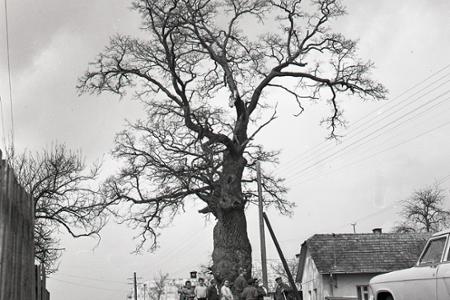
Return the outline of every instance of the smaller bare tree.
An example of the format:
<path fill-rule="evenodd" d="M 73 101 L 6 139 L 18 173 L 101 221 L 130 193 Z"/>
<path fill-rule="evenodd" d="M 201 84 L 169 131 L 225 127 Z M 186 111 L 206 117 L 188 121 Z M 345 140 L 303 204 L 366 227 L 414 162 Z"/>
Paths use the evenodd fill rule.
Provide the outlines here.
<path fill-rule="evenodd" d="M 450 212 L 444 208 L 445 195 L 442 189 L 436 185 L 417 190 L 407 199 L 402 202 L 402 209 L 399 215 L 402 217 L 402 221 L 394 227 L 394 232 L 434 232 L 439 231 L 448 226 L 450 222 Z"/>
<path fill-rule="evenodd" d="M 152 285 L 149 289 L 149 293 L 150 299 L 155 300 L 160 300 L 165 292 L 165 288 L 167 284 L 169 279 L 169 275 L 168 273 L 164 273 L 160 271 L 157 277 L 155 277 Z"/>
<path fill-rule="evenodd" d="M 283 281 L 288 283 L 290 282 L 287 275 L 283 265 L 281 261 L 275 261 L 277 262 L 273 262 L 270 264 L 270 268 L 272 273 L 276 277 L 282 277 Z M 294 258 L 294 259 L 287 260 L 287 263 L 292 276 L 294 276 L 297 274 L 298 266 L 298 259 Z"/>
<path fill-rule="evenodd" d="M 9 154 L 9 161 L 14 170 L 19 182 L 32 197 L 34 202 L 35 226 L 34 230 L 35 256 L 38 261 L 44 264 L 48 273 L 56 271 L 56 263 L 61 255 L 63 249 L 59 247 L 60 242 L 57 236 L 61 228 L 75 238 L 88 236 L 99 237 L 99 233 L 106 221 L 106 216 L 103 212 L 105 208 L 102 201 L 96 180 L 99 172 L 99 165 L 88 168 L 85 163 L 81 152 L 68 150 L 65 145 L 57 144 L 40 152 L 25 152 L 17 156 L 12 150 Z"/>
<path fill-rule="evenodd" d="M 289 280 L 283 265 L 280 260 L 274 260 L 269 263 L 268 270 L 268 276 L 269 290 L 274 290 L 276 285 L 275 279 L 278 277 L 281 277 L 285 283 L 289 283 Z M 297 273 L 298 267 L 298 261 L 297 257 L 292 259 L 287 259 L 287 263 L 291 274 L 295 277 Z M 255 264 L 253 269 L 252 276 L 258 279 L 262 279 L 263 275 L 262 274 L 262 269 L 260 264 Z"/>

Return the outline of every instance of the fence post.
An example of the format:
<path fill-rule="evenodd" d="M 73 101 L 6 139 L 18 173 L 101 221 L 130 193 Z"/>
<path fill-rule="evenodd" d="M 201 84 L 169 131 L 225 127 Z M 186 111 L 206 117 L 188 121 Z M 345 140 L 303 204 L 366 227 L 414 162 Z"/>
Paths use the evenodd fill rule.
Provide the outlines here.
<path fill-rule="evenodd" d="M 4 171 L 6 176 L 5 187 L 5 193 L 6 201 L 8 209 L 7 210 L 6 229 L 6 234 L 5 247 L 6 249 L 4 257 L 3 256 L 5 266 L 4 269 L 4 277 L 5 281 L 4 292 L 4 300 L 12 299 L 12 279 L 13 275 L 12 268 L 12 258 L 14 250 L 14 242 L 12 230 L 13 199 L 12 198 L 11 188 L 12 184 L 11 175 L 5 161 Z"/>
<path fill-rule="evenodd" d="M 4 169 L 4 161 L 0 159 L 0 300 L 5 300 L 5 294 L 6 276 L 5 278 L 6 270 L 6 263 L 5 259 L 7 248 L 6 244 L 7 238 L 7 232 L 8 208 L 8 204 L 6 195 L 5 190 L 7 180 L 6 179 Z"/>
<path fill-rule="evenodd" d="M 6 242 L 5 244 L 6 239 L 7 211 L 7 205 L 3 187 L 5 181 L 3 169 L 3 162 L 0 157 L 0 300 L 4 300 L 4 284 L 5 280 L 4 275 L 5 262 L 3 257 L 4 257 L 6 249 Z M 1 158 L 1 151 L 0 156 Z"/>

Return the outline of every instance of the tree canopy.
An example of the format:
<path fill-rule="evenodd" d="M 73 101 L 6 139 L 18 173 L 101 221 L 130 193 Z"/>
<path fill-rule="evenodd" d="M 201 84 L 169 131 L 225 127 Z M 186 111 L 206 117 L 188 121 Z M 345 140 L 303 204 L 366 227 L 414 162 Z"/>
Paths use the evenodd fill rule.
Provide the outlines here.
<path fill-rule="evenodd" d="M 50 148 L 37 152 L 27 151 L 18 155 L 11 155 L 9 161 L 14 170 L 19 182 L 32 197 L 34 205 L 35 224 L 34 233 L 35 255 L 38 261 L 45 265 L 47 272 L 51 273 L 57 270 L 56 263 L 63 250 L 59 244 L 58 234 L 63 231 L 67 232 L 74 238 L 92 236 L 97 237 L 106 221 L 106 216 L 103 212 L 105 208 L 103 204 L 97 180 L 99 166 L 93 166 L 90 170 L 85 164 L 81 152 L 68 150 L 64 144 L 56 144 Z"/>
<path fill-rule="evenodd" d="M 409 198 L 402 201 L 402 207 L 400 215 L 403 219 L 399 224 L 394 227 L 394 231 L 399 232 L 437 232 L 444 229 L 450 225 L 450 211 L 444 207 L 446 197 L 442 189 L 437 186 L 431 186 L 416 190 Z"/>
<path fill-rule="evenodd" d="M 298 113 L 304 112 L 304 101 L 321 101 L 330 105 L 330 113 L 323 121 L 329 129 L 330 137 L 337 137 L 337 128 L 343 124 L 341 100 L 351 95 L 366 99 L 384 99 L 387 89 L 369 77 L 373 62 L 364 61 L 357 56 L 357 42 L 332 31 L 329 25 L 330 21 L 345 14 L 345 9 L 339 0 L 280 0 L 139 0 L 133 2 L 133 7 L 142 17 L 142 38 L 117 34 L 80 79 L 78 86 L 80 91 L 93 93 L 112 92 L 124 96 L 127 91 L 133 91 L 136 98 L 143 102 L 147 113 L 146 119 L 132 123 L 117 136 L 114 154 L 124 163 L 120 173 L 108 180 L 105 190 L 116 203 L 127 203 L 131 205 L 122 219 L 141 229 L 142 242 L 151 239 L 154 248 L 159 228 L 171 220 L 174 215 L 183 210 L 185 201 L 189 199 L 198 199 L 206 205 L 200 212 L 214 215 L 218 222 L 214 230 L 215 247 L 213 271 L 216 277 L 233 276 L 227 269 L 242 266 L 249 270 L 251 248 L 247 238 L 244 208 L 256 199 L 255 161 L 276 163 L 278 152 L 265 150 L 262 145 L 255 142 L 256 135 L 277 117 L 276 103 L 290 99 L 298 104 Z M 274 205 L 283 213 L 290 213 L 293 203 L 285 199 L 286 191 L 283 179 L 263 170 L 263 179 L 266 205 Z M 275 91 L 282 92 L 282 99 L 272 98 Z M 229 259 L 232 263 L 221 265 L 221 261 Z M 234 250 L 238 258 L 231 257 Z"/>

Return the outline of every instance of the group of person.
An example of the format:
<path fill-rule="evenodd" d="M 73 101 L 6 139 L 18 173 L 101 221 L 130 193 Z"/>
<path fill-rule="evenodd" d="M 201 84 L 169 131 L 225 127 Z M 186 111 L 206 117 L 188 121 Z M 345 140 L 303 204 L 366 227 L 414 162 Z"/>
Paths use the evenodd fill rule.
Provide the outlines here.
<path fill-rule="evenodd" d="M 205 280 L 203 278 L 199 278 L 197 286 L 193 287 L 191 281 L 186 281 L 185 285 L 179 290 L 180 296 L 180 300 L 259 300 L 263 300 L 268 293 L 262 282 L 257 279 L 245 279 L 246 269 L 239 269 L 239 275 L 234 282 L 232 288 L 229 280 L 224 280 L 222 287 L 217 284 L 216 280 L 212 279 L 208 285 L 205 284 Z M 290 286 L 284 283 L 279 276 L 276 280 L 277 285 L 273 294 L 274 300 L 290 300 L 292 290 Z"/>

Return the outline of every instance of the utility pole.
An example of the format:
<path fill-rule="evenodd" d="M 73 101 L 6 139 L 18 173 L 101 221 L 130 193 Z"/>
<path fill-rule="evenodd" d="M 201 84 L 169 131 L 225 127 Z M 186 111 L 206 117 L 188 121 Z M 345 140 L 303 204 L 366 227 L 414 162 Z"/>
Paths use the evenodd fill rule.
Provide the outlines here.
<path fill-rule="evenodd" d="M 298 290 L 296 286 L 292 275 L 288 265 L 286 261 L 280 246 L 278 242 L 274 232 L 272 228 L 266 213 L 263 212 L 263 217 L 266 224 L 271 235 L 273 241 L 277 250 L 283 265 L 290 284 L 295 293 L 295 295 L 296 299 L 300 300 L 302 298 L 301 297 Z"/>
<path fill-rule="evenodd" d="M 260 239 L 260 248 L 261 258 L 262 276 L 263 284 L 266 289 L 268 289 L 267 263 L 266 258 L 265 235 L 264 227 L 263 212 L 262 190 L 261 173 L 260 163 L 261 162 L 257 161 L 257 173 L 258 195 L 259 217 Z"/>
<path fill-rule="evenodd" d="M 136 272 L 134 272 L 134 300 L 137 300 L 137 285 Z"/>
<path fill-rule="evenodd" d="M 144 299 L 142 300 L 146 300 L 146 289 L 147 285 L 145 282 L 143 286 L 144 288 Z"/>
<path fill-rule="evenodd" d="M 353 233 L 356 234 L 356 224 L 358 223 L 351 223 L 351 225 L 353 228 Z"/>

